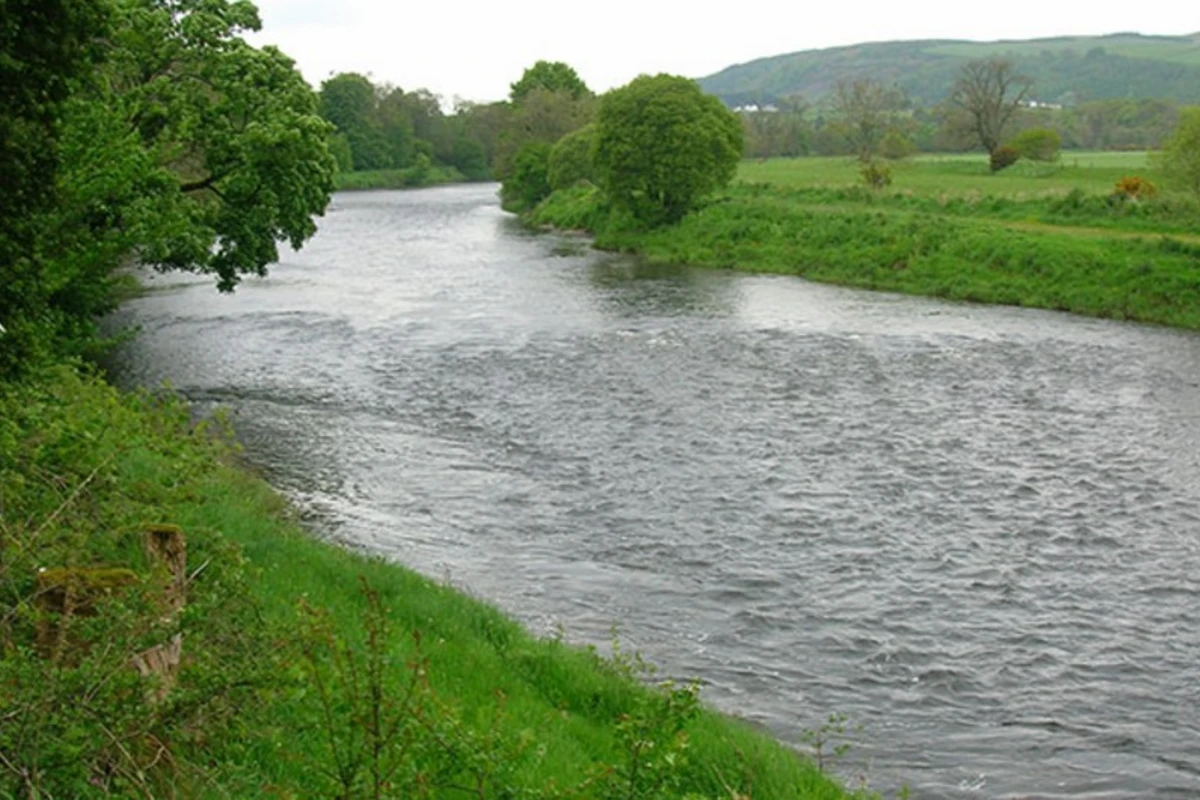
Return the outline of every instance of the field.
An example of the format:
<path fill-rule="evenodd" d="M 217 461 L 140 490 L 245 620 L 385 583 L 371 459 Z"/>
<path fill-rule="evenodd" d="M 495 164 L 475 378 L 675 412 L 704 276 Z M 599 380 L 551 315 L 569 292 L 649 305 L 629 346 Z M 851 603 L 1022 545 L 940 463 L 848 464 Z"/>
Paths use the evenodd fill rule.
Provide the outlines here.
<path fill-rule="evenodd" d="M 1147 175 L 1152 172 L 1150 155 L 1145 152 L 1066 152 L 1056 164 L 1021 162 L 997 174 L 991 174 L 986 159 L 980 154 L 923 155 L 892 164 L 893 183 L 889 193 L 910 192 L 925 195 L 970 194 L 1012 197 L 1065 194 L 1077 188 L 1089 193 L 1104 194 L 1111 192 L 1116 181 L 1128 175 Z M 738 172 L 738 180 L 748 183 L 766 183 L 787 188 L 838 187 L 861 184 L 858 162 L 847 157 L 807 157 L 803 158 L 743 161 Z"/>

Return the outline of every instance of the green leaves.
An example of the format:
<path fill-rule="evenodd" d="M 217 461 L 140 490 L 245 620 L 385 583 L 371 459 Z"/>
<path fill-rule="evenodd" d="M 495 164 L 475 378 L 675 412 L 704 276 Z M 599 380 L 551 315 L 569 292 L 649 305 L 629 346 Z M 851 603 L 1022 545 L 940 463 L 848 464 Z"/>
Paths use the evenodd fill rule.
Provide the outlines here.
<path fill-rule="evenodd" d="M 631 212 L 641 223 L 651 227 L 679 221 L 705 195 L 727 184 L 732 178 L 742 151 L 743 133 L 740 121 L 714 97 L 703 94 L 695 81 L 663 74 L 639 77 L 626 86 L 608 93 L 601 99 L 595 155 L 597 177 L 613 202 Z"/>

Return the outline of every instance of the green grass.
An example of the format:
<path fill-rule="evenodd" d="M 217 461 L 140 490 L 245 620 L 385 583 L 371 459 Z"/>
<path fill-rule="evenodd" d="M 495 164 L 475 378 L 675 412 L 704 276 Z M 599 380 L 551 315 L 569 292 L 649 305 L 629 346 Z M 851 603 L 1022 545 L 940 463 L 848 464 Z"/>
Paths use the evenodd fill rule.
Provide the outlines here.
<path fill-rule="evenodd" d="M 295 522 L 289 509 L 265 484 L 232 462 L 229 449 L 189 423 L 187 409 L 174 399 L 119 393 L 102 382 L 59 368 L 24 386 L 0 386 L 0 684 L 0 796 L 26 796 L 35 782 L 44 796 L 335 797 L 328 731 L 361 738 L 372 696 L 351 691 L 351 679 L 365 680 L 372 652 L 384 666 L 383 695 L 396 701 L 419 676 L 418 707 L 401 718 L 414 733 L 399 773 L 410 785 L 388 796 L 477 797 L 445 787 L 488 770 L 495 782 L 487 797 L 625 797 L 616 780 L 629 755 L 629 727 L 667 697 L 632 679 L 630 670 L 560 641 L 537 639 L 494 608 L 402 567 L 318 541 Z M 667 713 L 659 752 L 678 760 L 661 764 L 672 790 L 638 797 L 729 797 L 730 788 L 753 788 L 753 798 L 844 798 L 847 792 L 788 749 L 738 721 L 704 710 L 683 720 L 688 746 L 671 736 Z M 97 617 L 76 617 L 67 656 L 51 658 L 35 643 L 49 618 L 35 599 L 39 567 L 96 565 L 131 568 L 147 575 L 135 596 L 99 601 Z M 153 599 L 155 580 L 142 553 L 139 533 L 147 522 L 179 524 L 187 536 L 189 569 L 194 571 L 184 617 L 165 628 Z M 185 666 L 166 704 L 148 707 L 140 681 L 128 666 L 129 653 L 177 628 L 184 633 Z M 365 580 L 386 610 L 383 623 L 373 621 Z M 330 639 L 324 641 L 304 608 L 319 609 Z M 332 686 L 335 701 L 327 717 L 320 687 Z"/>
<path fill-rule="evenodd" d="M 888 193 L 915 193 L 925 195 L 956 195 L 1023 196 L 1065 194 L 1075 189 L 1098 194 L 1111 192 L 1115 181 L 1130 174 L 1147 175 L 1151 172 L 1149 155 L 1144 152 L 1069 152 L 1064 152 L 1058 163 L 1044 164 L 1023 161 L 997 174 L 990 173 L 986 157 L 978 154 L 923 155 L 891 164 L 894 181 Z M 799 187 L 860 185 L 859 165 L 854 159 L 845 157 L 807 157 L 792 159 L 777 158 L 760 161 L 742 161 L 736 179 L 750 183 L 767 183 L 782 187 Z"/>

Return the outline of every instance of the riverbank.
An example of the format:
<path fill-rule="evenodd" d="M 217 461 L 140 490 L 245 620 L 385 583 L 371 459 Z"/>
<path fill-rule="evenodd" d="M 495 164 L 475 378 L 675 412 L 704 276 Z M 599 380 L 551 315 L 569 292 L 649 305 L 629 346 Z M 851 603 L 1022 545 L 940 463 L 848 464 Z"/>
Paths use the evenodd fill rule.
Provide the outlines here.
<path fill-rule="evenodd" d="M 455 167 L 436 165 L 416 166 L 398 169 L 364 170 L 349 172 L 339 172 L 334 175 L 334 186 L 336 191 L 381 190 L 416 188 L 467 182 L 466 176 Z"/>
<path fill-rule="evenodd" d="M 800 179 L 804 163 L 743 164 L 743 178 L 673 227 L 647 231 L 633 230 L 609 212 L 599 191 L 586 185 L 556 192 L 525 217 L 532 225 L 593 232 L 597 248 L 637 253 L 655 262 L 796 275 L 821 282 L 974 302 L 1023 306 L 1200 329 L 1200 230 L 1195 199 L 1167 194 L 1140 198 L 1115 193 L 1107 179 L 1122 169 L 1105 163 L 1090 179 L 1072 187 L 1059 172 L 1041 167 L 1007 178 L 1021 188 L 991 183 L 975 163 L 961 159 L 906 167 L 908 178 L 881 192 L 839 182 L 835 170 L 847 168 L 828 159 L 812 160 L 807 181 Z M 942 182 L 953 190 L 937 191 L 936 176 L 946 170 L 969 178 Z M 1089 168 L 1076 166 L 1067 171 L 1076 181 Z M 775 175 L 776 182 L 747 183 L 747 179 Z"/>
<path fill-rule="evenodd" d="M 3 536 L 0 680 L 7 688 L 0 702 L 0 785 L 6 793 L 85 797 L 110 795 L 225 797 L 372 796 L 377 785 L 389 796 L 685 797 L 843 798 L 847 792 L 788 749 L 743 724 L 699 707 L 687 687 L 646 688 L 636 658 L 621 655 L 615 662 L 558 641 L 536 639 L 495 609 L 396 565 L 318 541 L 302 529 L 285 503 L 241 465 L 221 423 L 191 424 L 186 406 L 172 395 L 126 394 L 63 367 L 24 385 L 0 387 L 0 519 Z M 150 524 L 179 525 L 187 546 L 187 607 L 175 618 L 163 618 L 161 577 L 142 544 Z M 128 665 L 130 656 L 176 634 L 182 635 L 184 660 L 162 701 Z M 71 573 L 64 606 L 47 606 L 47 576 Z M 93 566 L 112 576 L 131 570 L 136 579 L 96 587 Z"/>

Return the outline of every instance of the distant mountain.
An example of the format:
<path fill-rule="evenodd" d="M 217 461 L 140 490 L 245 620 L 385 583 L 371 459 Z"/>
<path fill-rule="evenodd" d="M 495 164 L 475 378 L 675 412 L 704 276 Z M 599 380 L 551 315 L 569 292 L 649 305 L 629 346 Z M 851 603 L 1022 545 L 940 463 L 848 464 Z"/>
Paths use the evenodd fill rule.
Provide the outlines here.
<path fill-rule="evenodd" d="M 919 106 L 940 103 L 947 96 L 962 64 L 968 60 L 996 56 L 1009 58 L 1034 81 L 1033 98 L 1054 104 L 1117 98 L 1145 98 L 1168 99 L 1184 103 L 1200 103 L 1200 33 L 1184 36 L 1146 36 L 1134 33 L 1119 33 L 1096 37 L 1066 37 L 1017 41 L 979 42 L 940 40 L 883 42 L 801 52 L 764 58 L 730 67 L 698 81 L 704 89 L 734 106 L 750 103 L 768 103 L 790 95 L 800 95 L 812 102 L 829 93 L 840 79 L 872 78 L 901 87 Z"/>

